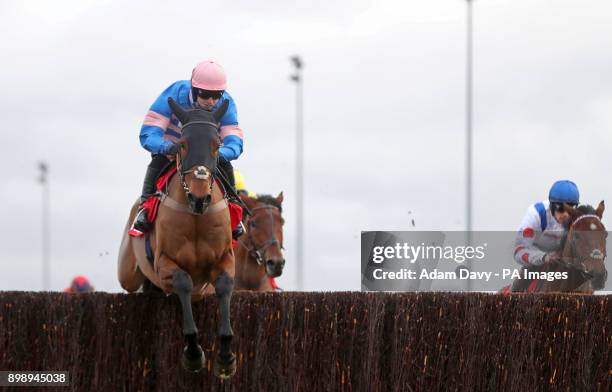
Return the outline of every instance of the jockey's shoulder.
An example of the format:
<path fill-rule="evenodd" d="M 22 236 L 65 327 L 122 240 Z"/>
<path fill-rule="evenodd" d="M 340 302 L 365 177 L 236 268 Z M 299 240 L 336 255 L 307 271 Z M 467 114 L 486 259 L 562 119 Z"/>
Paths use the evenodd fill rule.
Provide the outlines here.
<path fill-rule="evenodd" d="M 545 230 L 548 225 L 549 205 L 548 201 L 541 201 L 539 202 L 531 203 L 527 208 L 520 225 L 519 230 L 521 233 L 525 230 L 529 230 L 537 232 Z M 540 213 L 539 209 L 542 209 L 542 214 Z"/>
<path fill-rule="evenodd" d="M 169 85 L 158 97 L 151 107 L 152 110 L 167 117 L 171 115 L 171 110 L 168 102 L 168 98 L 171 98 L 184 107 L 190 106 L 190 81 L 186 80 L 179 80 Z"/>
<path fill-rule="evenodd" d="M 540 215 L 540 209 L 544 209 L 543 210 L 546 215 L 550 215 L 550 203 L 547 199 L 543 201 L 535 202 L 531 204 L 527 207 L 526 214 L 526 216 L 537 217 L 541 216 Z"/>
<path fill-rule="evenodd" d="M 162 94 L 167 97 L 171 97 L 176 100 L 182 104 L 184 103 L 180 101 L 188 100 L 191 89 L 191 82 L 188 80 L 180 80 L 171 84 L 166 88 Z"/>
<path fill-rule="evenodd" d="M 541 200 L 543 201 L 538 201 L 531 204 L 530 203 L 529 209 L 532 210 L 536 210 L 537 212 L 537 205 L 540 204 L 545 208 L 543 209 L 549 210 L 550 208 L 550 202 L 547 200 Z"/>

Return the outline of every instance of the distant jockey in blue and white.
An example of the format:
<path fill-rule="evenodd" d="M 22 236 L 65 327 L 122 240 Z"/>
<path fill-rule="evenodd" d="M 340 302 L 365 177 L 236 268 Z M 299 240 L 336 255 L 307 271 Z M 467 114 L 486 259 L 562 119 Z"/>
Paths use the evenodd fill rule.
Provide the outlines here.
<path fill-rule="evenodd" d="M 133 228 L 143 233 L 150 229 L 146 211 L 142 205 L 148 198 L 156 192 L 156 180 L 161 171 L 178 152 L 180 148 L 177 142 L 181 136 L 181 124 L 173 114 L 167 99 L 171 97 L 184 108 L 198 106 L 207 110 L 212 111 L 219 107 L 224 101 L 229 101 L 229 107 L 220 122 L 220 134 L 222 145 L 219 150 L 219 160 L 218 165 L 226 179 L 235 187 L 233 169 L 231 161 L 236 159 L 243 153 L 243 132 L 239 125 L 236 105 L 232 97 L 227 91 L 227 78 L 223 67 L 214 61 L 208 60 L 196 65 L 192 72 L 191 80 L 182 80 L 174 83 L 164 90 L 152 105 L 146 115 L 140 131 L 140 144 L 151 153 L 152 159 L 147 169 L 141 195 L 141 205 L 134 221 Z M 239 228 L 238 232 L 234 232 L 234 238 L 241 234 Z"/>
<path fill-rule="evenodd" d="M 528 208 L 527 212 L 521 223 L 515 243 L 514 258 L 517 263 L 526 268 L 538 267 L 551 262 L 559 261 L 562 241 L 567 229 L 565 224 L 571 216 L 564 209 L 564 203 L 576 207 L 579 202 L 579 192 L 575 183 L 568 180 L 562 180 L 554 183 L 549 192 L 548 200 L 536 203 Z"/>

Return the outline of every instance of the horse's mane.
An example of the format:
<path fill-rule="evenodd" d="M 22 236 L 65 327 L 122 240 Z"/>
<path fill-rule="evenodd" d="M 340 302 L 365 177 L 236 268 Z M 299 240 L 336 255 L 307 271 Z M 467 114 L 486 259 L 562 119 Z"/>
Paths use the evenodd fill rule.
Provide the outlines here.
<path fill-rule="evenodd" d="M 597 213 L 596 212 L 595 208 L 590 205 L 580 205 L 576 208 L 581 214 L 579 215 L 593 214 Z"/>
<path fill-rule="evenodd" d="M 273 206 L 278 208 L 280 213 L 282 213 L 282 207 L 281 205 L 274 196 L 266 194 L 259 194 L 261 195 L 257 195 L 257 201 L 264 204 Z"/>

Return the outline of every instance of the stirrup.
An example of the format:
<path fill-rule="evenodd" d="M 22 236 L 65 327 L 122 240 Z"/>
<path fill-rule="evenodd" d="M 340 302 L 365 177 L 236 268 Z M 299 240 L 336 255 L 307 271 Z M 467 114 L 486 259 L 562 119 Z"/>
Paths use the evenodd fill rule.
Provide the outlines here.
<path fill-rule="evenodd" d="M 148 231 L 150 227 L 150 225 L 148 221 L 148 209 L 144 208 L 141 206 L 136 216 L 132 225 L 134 229 L 144 233 Z"/>
<path fill-rule="evenodd" d="M 232 231 L 232 237 L 235 241 L 245 233 L 245 228 L 242 222 L 242 220 Z"/>

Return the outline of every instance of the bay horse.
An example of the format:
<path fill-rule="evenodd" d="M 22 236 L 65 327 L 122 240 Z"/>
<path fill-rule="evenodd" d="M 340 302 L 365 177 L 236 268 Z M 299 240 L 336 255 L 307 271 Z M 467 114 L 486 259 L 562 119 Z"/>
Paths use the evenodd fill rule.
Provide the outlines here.
<path fill-rule="evenodd" d="M 561 246 L 561 256 L 559 261 L 546 264 L 530 271 L 547 272 L 561 272 L 567 274 L 567 279 L 555 279 L 550 281 L 542 279 L 532 282 L 534 287 L 532 292 L 567 292 L 589 294 L 604 287 L 607 277 L 607 271 L 605 265 L 607 231 L 601 220 L 605 209 L 604 201 L 601 201 L 596 209 L 589 205 L 582 205 L 574 207 L 564 203 L 564 209 L 569 212 L 570 217 L 566 225 L 568 229 Z"/>
<path fill-rule="evenodd" d="M 179 297 L 183 320 L 183 332 L 185 344 L 181 361 L 184 368 L 190 371 L 200 371 L 204 365 L 204 354 L 198 342 L 198 331 L 192 313 L 191 301 L 201 299 L 208 283 L 212 284 L 219 302 L 220 318 L 218 327 L 219 347 L 214 363 L 214 372 L 216 376 L 224 379 L 232 377 L 236 370 L 236 357 L 231 351 L 232 331 L 230 319 L 230 301 L 234 283 L 235 264 L 228 206 L 221 189 L 215 178 L 219 149 L 221 142 L 218 130 L 219 122 L 228 107 L 226 100 L 214 113 L 200 108 L 184 109 L 170 97 L 168 101 L 174 114 L 183 125 L 181 138 L 178 142 L 181 148 L 176 157 L 177 172 L 169 182 L 166 193 L 162 195 L 157 217 L 150 234 L 153 262 L 149 262 L 145 254 L 145 239 L 129 236 L 127 232 L 138 208 L 138 202 L 133 205 L 123 236 L 119 253 L 118 276 L 121 286 L 130 293 L 138 290 L 147 279 L 167 294 L 175 293 Z"/>
<path fill-rule="evenodd" d="M 281 276 L 285 262 L 283 254 L 283 229 L 284 221 L 282 213 L 283 192 L 276 197 L 269 195 L 260 195 L 255 198 L 241 196 L 242 200 L 251 212 L 251 216 L 245 214 L 243 221 L 245 228 L 245 233 L 238 241 L 238 245 L 235 251 L 236 261 L 236 290 L 274 291 L 269 279 Z"/>

